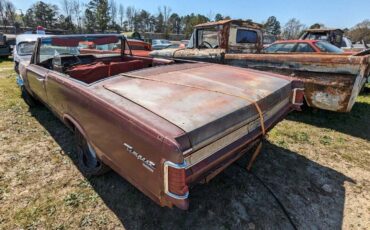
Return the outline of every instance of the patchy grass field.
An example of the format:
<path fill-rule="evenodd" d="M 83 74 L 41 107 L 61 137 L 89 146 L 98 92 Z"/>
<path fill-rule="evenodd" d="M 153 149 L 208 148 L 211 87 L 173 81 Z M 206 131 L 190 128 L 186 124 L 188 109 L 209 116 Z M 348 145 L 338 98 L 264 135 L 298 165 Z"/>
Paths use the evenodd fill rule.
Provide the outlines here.
<path fill-rule="evenodd" d="M 0 77 L 8 77 L 15 76 L 15 72 L 13 71 L 14 65 L 13 61 L 10 59 L 8 59 L 0 58 Z"/>
<path fill-rule="evenodd" d="M 0 70 L 0 229 L 132 229 L 171 229 L 178 228 L 191 229 L 254 229 L 269 228 L 292 229 L 292 225 L 287 216 L 288 215 L 295 226 L 301 229 L 367 229 L 370 225 L 370 96 L 366 94 L 359 97 L 351 114 L 344 114 L 307 110 L 303 112 L 293 113 L 271 131 L 265 143 L 261 154 L 250 173 L 244 170 L 248 157 L 242 158 L 208 184 L 194 187 L 191 191 L 191 209 L 186 212 L 175 209 L 161 208 L 115 173 L 111 172 L 101 177 L 85 178 L 75 166 L 74 144 L 73 135 L 44 107 L 29 109 L 20 96 L 10 61 L 2 61 Z M 264 185 L 273 192 L 285 209 L 287 214 Z"/>

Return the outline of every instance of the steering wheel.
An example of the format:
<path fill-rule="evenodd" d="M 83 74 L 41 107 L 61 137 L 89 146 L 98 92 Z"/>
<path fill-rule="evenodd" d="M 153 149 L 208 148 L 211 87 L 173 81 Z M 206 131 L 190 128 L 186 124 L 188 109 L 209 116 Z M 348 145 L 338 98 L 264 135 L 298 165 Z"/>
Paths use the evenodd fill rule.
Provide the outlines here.
<path fill-rule="evenodd" d="M 213 48 L 213 47 L 210 43 L 206 41 L 202 41 L 200 45 L 199 43 L 199 47 L 203 46 L 207 47 L 208 45 L 209 48 Z"/>
<path fill-rule="evenodd" d="M 61 53 L 58 55 L 67 55 L 72 56 L 74 57 L 76 61 L 72 63 L 69 64 L 69 67 L 71 67 L 75 65 L 81 64 L 82 62 L 81 60 L 77 55 L 68 53 Z"/>

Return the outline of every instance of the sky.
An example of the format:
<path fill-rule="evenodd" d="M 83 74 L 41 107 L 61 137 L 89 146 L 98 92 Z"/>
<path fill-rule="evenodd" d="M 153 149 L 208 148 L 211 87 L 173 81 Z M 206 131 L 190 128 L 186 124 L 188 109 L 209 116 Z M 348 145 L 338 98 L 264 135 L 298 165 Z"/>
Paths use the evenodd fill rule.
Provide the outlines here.
<path fill-rule="evenodd" d="M 217 12 L 223 15 L 227 15 L 234 19 L 251 19 L 256 22 L 260 23 L 267 20 L 268 16 L 275 16 L 281 22 L 282 26 L 291 18 L 298 18 L 304 25 L 309 26 L 317 22 L 322 23 L 327 27 L 350 28 L 365 19 L 370 19 L 370 0 L 312 0 L 308 1 L 290 0 L 266 0 L 262 1 L 252 0 L 186 0 L 129 0 L 115 0 L 117 4 L 121 3 L 124 7 L 129 6 L 133 6 L 137 9 L 144 9 L 152 13 L 157 14 L 159 6 L 169 6 L 173 12 L 183 15 L 193 13 L 197 14 L 199 13 L 207 16 L 211 15 L 214 16 Z M 17 9 L 22 9 L 24 13 L 36 0 L 11 0 L 15 5 Z M 56 4 L 60 4 L 61 0 L 43 0 L 44 2 Z M 80 2 L 88 3 L 88 0 L 80 0 Z"/>

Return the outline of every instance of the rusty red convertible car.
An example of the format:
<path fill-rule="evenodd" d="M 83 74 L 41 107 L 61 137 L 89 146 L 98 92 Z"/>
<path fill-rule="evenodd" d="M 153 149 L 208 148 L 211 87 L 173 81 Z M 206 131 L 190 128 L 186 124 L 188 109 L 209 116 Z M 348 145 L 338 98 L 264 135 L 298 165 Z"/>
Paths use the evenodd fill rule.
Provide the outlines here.
<path fill-rule="evenodd" d="M 133 56 L 125 38 L 117 35 L 73 35 L 69 36 L 55 36 L 39 38 L 30 62 L 21 62 L 18 80 L 25 101 L 32 107 L 38 101 L 48 106 L 75 134 L 77 144 L 78 166 L 85 175 L 99 175 L 111 168 L 160 205 L 187 209 L 189 204 L 189 187 L 199 182 L 209 181 L 253 146 L 259 143 L 264 134 L 291 111 L 300 107 L 303 95 L 301 83 L 280 75 L 235 67 L 201 62 L 170 60 Z M 115 44 L 120 41 L 121 52 L 113 54 L 80 53 L 78 48 L 80 42 L 92 41 L 96 44 Z"/>

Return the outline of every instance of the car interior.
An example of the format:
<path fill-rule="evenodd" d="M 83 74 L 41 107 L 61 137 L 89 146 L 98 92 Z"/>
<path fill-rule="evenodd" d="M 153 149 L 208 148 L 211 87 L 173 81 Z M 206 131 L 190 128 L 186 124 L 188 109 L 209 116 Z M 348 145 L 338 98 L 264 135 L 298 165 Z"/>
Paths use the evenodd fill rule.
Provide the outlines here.
<path fill-rule="evenodd" d="M 175 63 L 176 61 L 152 58 L 148 57 L 133 56 L 126 42 L 124 53 L 118 52 L 109 48 L 110 46 L 115 47 L 119 44 L 123 44 L 116 36 L 107 36 L 101 37 L 87 36 L 84 41 L 79 37 L 65 37 L 44 38 L 44 39 L 39 48 L 39 54 L 37 64 L 46 68 L 66 75 L 77 80 L 88 84 L 123 73 L 161 65 L 166 65 Z M 80 46 L 80 43 L 89 43 L 93 43 L 97 46 L 102 47 L 101 49 Z"/>
<path fill-rule="evenodd" d="M 79 55 L 59 55 L 41 62 L 39 65 L 51 70 L 66 74 L 75 79 L 83 82 L 89 84 L 118 74 L 151 67 L 161 65 L 166 65 L 175 63 L 175 61 L 167 60 L 161 60 L 150 58 L 126 55 L 122 56 L 114 55 L 116 56 L 107 56 L 84 54 Z"/>

